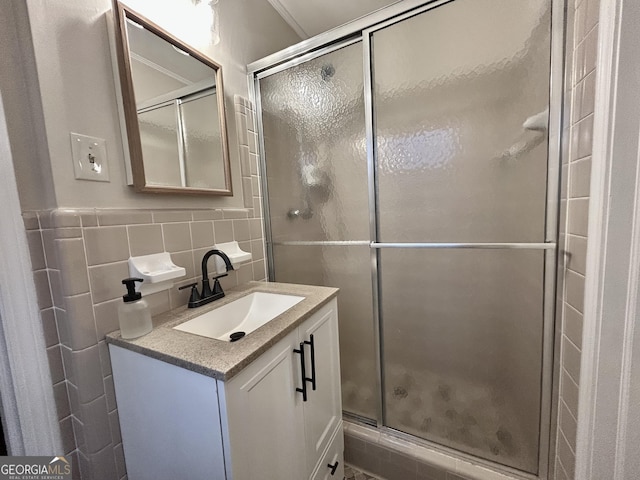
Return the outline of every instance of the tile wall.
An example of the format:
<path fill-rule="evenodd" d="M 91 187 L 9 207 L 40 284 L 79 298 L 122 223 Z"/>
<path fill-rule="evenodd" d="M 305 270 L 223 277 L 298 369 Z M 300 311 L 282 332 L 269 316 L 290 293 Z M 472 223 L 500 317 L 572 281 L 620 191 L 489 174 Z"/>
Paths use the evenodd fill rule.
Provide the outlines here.
<path fill-rule="evenodd" d="M 254 115 L 250 102 L 240 97 L 235 97 L 237 131 L 243 131 L 240 141 L 242 182 L 244 208 L 183 210 L 171 209 L 136 210 L 68 209 L 23 213 L 31 255 L 38 303 L 40 308 L 65 454 L 70 455 L 74 462 L 74 477 L 86 480 L 115 480 L 127 478 L 112 376 L 105 335 L 118 328 L 117 307 L 125 290 L 120 280 L 129 276 L 128 257 L 168 251 L 176 264 L 185 268 L 188 274 L 176 283 L 173 289 L 146 296 L 154 316 L 187 303 L 189 290 L 178 291 L 177 287 L 199 280 L 201 258 L 214 244 L 236 240 L 242 249 L 252 253 L 252 261 L 241 266 L 221 280 L 224 289 L 253 280 L 264 281 L 266 274 L 260 202 Z"/>
<path fill-rule="evenodd" d="M 579 385 L 582 339 L 582 318 L 584 295 L 589 197 L 597 54 L 599 8 L 601 0 L 568 0 L 567 11 L 567 70 L 565 80 L 565 115 L 561 196 L 560 251 L 565 254 L 560 256 L 557 310 L 558 326 L 561 330 L 560 351 L 558 422 L 554 475 L 557 480 L 574 479 Z"/>

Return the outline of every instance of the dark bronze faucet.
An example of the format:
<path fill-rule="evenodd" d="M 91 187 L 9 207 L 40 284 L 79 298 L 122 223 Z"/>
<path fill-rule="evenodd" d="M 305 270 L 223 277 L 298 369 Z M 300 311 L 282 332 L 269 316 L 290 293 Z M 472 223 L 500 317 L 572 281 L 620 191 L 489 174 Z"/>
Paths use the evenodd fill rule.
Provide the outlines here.
<path fill-rule="evenodd" d="M 216 249 L 212 249 L 203 255 L 202 264 L 202 291 L 198 293 L 197 283 L 194 283 L 180 287 L 179 289 L 191 288 L 191 295 L 188 304 L 188 308 L 195 308 L 209 303 L 225 296 L 218 279 L 227 276 L 227 273 L 213 277 L 214 281 L 213 289 L 210 287 L 208 275 L 208 262 L 211 256 L 216 255 L 220 256 L 223 260 L 225 264 L 227 272 L 234 269 L 228 256 L 223 252 Z"/>

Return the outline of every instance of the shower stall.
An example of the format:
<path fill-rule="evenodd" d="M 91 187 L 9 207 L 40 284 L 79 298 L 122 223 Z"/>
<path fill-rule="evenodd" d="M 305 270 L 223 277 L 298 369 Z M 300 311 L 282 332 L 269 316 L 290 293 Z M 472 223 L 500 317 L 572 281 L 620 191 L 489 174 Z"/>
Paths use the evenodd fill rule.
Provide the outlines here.
<path fill-rule="evenodd" d="M 558 202 L 559 119 L 562 29 L 562 2 L 549 0 L 452 0 L 426 2 L 405 1 L 250 65 L 261 147 L 263 199 L 270 280 L 338 286 L 344 416 L 406 439 L 522 473 L 545 477 L 548 459 L 553 363 L 553 314 Z"/>

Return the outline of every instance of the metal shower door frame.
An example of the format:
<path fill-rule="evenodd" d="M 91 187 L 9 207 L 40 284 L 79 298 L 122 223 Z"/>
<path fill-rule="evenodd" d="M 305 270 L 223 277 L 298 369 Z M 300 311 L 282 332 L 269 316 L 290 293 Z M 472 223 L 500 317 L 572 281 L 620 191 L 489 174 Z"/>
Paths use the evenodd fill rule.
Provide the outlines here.
<path fill-rule="evenodd" d="M 374 32 L 456 0 L 403 0 L 370 15 L 307 40 L 248 65 L 249 91 L 257 113 L 263 216 L 269 280 L 274 280 L 274 257 L 269 205 L 262 117 L 259 113 L 262 109 L 259 82 L 263 78 L 361 41 L 363 48 L 365 123 L 369 202 L 370 239 L 357 241 L 301 241 L 281 242 L 277 245 L 370 245 L 370 251 L 377 380 L 378 408 L 375 422 L 379 430 L 400 438 L 405 437 L 449 454 L 526 478 L 551 478 L 552 466 L 550 460 L 554 443 L 550 435 L 555 428 L 556 413 L 553 400 L 557 400 L 557 374 L 554 370 L 554 346 L 557 342 L 555 327 L 556 274 L 558 250 L 557 246 L 559 215 L 562 115 L 564 90 L 565 0 L 552 0 L 549 107 L 545 241 L 541 243 L 397 243 L 379 242 L 376 169 L 375 124 L 373 92 L 372 37 Z M 384 425 L 383 326 L 380 315 L 381 307 L 380 301 L 378 264 L 380 251 L 386 248 L 506 249 L 527 249 L 544 251 L 543 347 L 540 413 L 538 473 L 533 475 L 398 431 Z"/>

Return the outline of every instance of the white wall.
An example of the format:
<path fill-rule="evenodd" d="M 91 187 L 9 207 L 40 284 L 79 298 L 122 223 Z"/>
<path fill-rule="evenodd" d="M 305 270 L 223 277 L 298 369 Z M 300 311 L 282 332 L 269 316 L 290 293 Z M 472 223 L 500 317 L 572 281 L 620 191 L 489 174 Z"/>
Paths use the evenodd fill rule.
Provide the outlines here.
<path fill-rule="evenodd" d="M 246 64 L 301 40 L 265 0 L 219 0 L 221 42 L 214 46 L 209 43 L 195 44 L 190 36 L 193 46 L 222 64 L 223 72 L 234 193 L 234 197 L 197 197 L 170 195 L 138 194 L 125 184 L 124 160 L 105 13 L 113 7 L 109 0 L 26 0 L 32 37 L 54 185 L 56 207 L 162 208 L 243 207 L 237 141 L 233 111 L 233 94 L 249 96 L 245 68 Z M 106 183 L 74 180 L 69 131 L 106 139 L 111 183 Z M 198 33 L 198 26 L 193 23 L 191 0 L 128 0 L 128 4 L 172 33 L 183 36 Z M 172 15 L 163 17 L 160 5 L 174 9 Z M 181 18 L 185 19 L 186 29 L 175 22 Z M 29 182 L 28 178 L 19 179 L 22 183 Z"/>
<path fill-rule="evenodd" d="M 0 0 L 0 43 L 2 50 L 0 57 L 0 92 L 4 108 L 8 121 L 7 128 L 19 191 L 21 207 L 24 210 L 54 207 L 55 202 L 53 184 L 51 177 L 51 169 L 48 155 L 41 104 L 39 98 L 34 56 L 30 41 L 30 32 L 25 3 L 8 0 Z"/>

